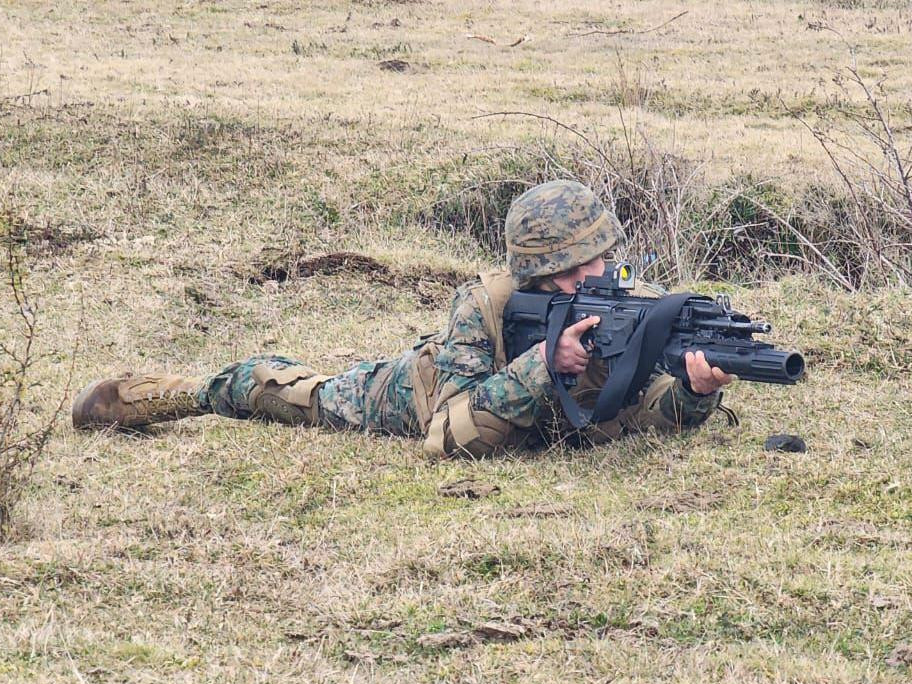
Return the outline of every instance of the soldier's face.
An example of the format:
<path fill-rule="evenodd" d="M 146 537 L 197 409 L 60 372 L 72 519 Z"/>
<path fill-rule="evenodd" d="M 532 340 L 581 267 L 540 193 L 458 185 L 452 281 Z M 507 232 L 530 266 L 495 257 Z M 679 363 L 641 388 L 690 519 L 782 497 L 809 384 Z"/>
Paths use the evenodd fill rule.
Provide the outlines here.
<path fill-rule="evenodd" d="M 603 258 L 599 256 L 586 263 L 564 272 L 557 274 L 552 277 L 553 282 L 559 287 L 561 291 L 570 294 L 575 293 L 576 282 L 581 282 L 588 276 L 599 276 L 603 275 L 605 268 L 605 262 Z"/>

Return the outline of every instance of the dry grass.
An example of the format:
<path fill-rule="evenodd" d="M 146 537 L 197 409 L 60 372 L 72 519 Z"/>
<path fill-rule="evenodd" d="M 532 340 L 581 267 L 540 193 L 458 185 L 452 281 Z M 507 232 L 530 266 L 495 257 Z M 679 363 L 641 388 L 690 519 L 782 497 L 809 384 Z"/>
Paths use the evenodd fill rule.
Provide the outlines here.
<path fill-rule="evenodd" d="M 485 461 L 429 462 L 412 441 L 201 418 L 155 429 L 149 438 L 55 430 L 0 557 L 0 678 L 11 682 L 218 681 L 463 681 L 906 682 L 910 671 L 899 648 L 912 635 L 911 326 L 907 290 L 884 288 L 862 295 L 840 294 L 813 278 L 791 277 L 743 288 L 724 284 L 741 308 L 771 319 L 778 342 L 803 348 L 812 364 L 807 381 L 792 389 L 741 385 L 729 393 L 744 422 L 732 430 L 720 419 L 687 437 L 628 439 L 596 450 L 519 453 Z M 468 272 L 493 260 L 471 231 L 439 230 L 460 211 L 489 211 L 530 181 L 529 168 L 508 165 L 543 138 L 563 145 L 573 134 L 527 116 L 471 118 L 495 111 L 530 111 L 572 125 L 608 149 L 624 151 L 624 131 L 700 168 L 700 182 L 716 188 L 748 175 L 781 188 L 832 187 L 836 181 L 819 144 L 778 102 L 808 118 L 850 122 L 865 102 L 830 81 L 854 44 L 862 76 L 884 80 L 884 102 L 903 150 L 909 145 L 912 15 L 902 2 L 623 3 L 604 10 L 573 2 L 510 5 L 371 2 L 300 7 L 298 3 L 5 3 L 0 13 L 0 202 L 27 226 L 32 286 L 45 310 L 37 353 L 70 348 L 82 314 L 85 327 L 74 385 L 131 367 L 204 373 L 263 349 L 293 353 L 328 371 L 342 370 L 354 359 L 394 354 L 445 320 L 438 290 L 412 291 L 436 275 Z M 65 385 L 68 353 L 55 353 L 37 365 L 37 415 L 51 411 Z M 439 484 L 466 476 L 500 486 L 499 495 L 473 500 L 440 496 Z M 811 445 L 808 454 L 767 454 L 761 441 L 772 432 L 798 432 Z M 340 271 L 308 258 L 343 249 L 368 255 L 368 267 Z M 685 9 L 689 12 L 657 32 L 573 37 L 591 29 L 649 29 Z M 275 263 L 296 266 L 305 278 L 252 278 Z M 7 336 L 16 320 L 4 301 L 0 329 Z M 379 69 L 379 61 L 408 61 L 403 72 Z M 500 45 L 465 39 L 465 33 L 492 36 Z M 489 225 L 463 217 L 459 226 Z"/>

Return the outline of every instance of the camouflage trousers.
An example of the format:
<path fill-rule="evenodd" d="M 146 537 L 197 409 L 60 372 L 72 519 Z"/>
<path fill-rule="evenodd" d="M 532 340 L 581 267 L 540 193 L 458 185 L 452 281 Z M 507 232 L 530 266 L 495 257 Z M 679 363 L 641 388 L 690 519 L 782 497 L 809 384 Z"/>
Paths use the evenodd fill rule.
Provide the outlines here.
<path fill-rule="evenodd" d="M 411 351 L 396 359 L 373 362 L 361 362 L 345 372 L 332 377 L 320 386 L 318 391 L 321 424 L 332 429 L 374 431 L 403 436 L 421 436 L 421 430 L 414 407 L 410 368 L 416 352 Z M 262 354 L 227 366 L 216 374 L 208 377 L 196 396 L 199 406 L 205 411 L 228 417 L 242 419 L 255 418 L 247 399 L 256 383 L 253 377 L 253 369 L 262 363 L 278 370 L 293 366 L 305 366 L 304 362 L 285 356 Z"/>

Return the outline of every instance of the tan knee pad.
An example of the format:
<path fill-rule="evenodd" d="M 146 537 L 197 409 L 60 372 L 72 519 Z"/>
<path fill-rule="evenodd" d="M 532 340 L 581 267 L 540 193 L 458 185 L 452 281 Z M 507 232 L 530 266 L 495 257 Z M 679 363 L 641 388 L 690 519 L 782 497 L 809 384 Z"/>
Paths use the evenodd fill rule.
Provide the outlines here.
<path fill-rule="evenodd" d="M 252 376 L 256 384 L 248 399 L 249 404 L 255 415 L 290 425 L 316 425 L 319 421 L 319 407 L 318 390 L 320 385 L 332 376 L 316 374 L 312 369 L 305 366 L 292 366 L 282 369 L 275 369 L 266 364 L 260 364 L 253 369 Z"/>
<path fill-rule="evenodd" d="M 446 410 L 440 410 L 433 416 L 424 445 L 425 453 L 437 457 L 464 452 L 476 457 L 488 455 L 505 445 L 513 435 L 513 427 L 511 423 L 485 411 L 472 410 L 470 392 L 465 392 L 447 401 Z"/>

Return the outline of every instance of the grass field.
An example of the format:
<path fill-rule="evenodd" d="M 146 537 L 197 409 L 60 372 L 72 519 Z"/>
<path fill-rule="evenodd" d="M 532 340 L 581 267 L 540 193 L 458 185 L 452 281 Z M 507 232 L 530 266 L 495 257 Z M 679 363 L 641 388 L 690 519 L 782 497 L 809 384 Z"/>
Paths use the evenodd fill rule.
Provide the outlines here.
<path fill-rule="evenodd" d="M 776 343 L 804 350 L 811 366 L 806 380 L 792 388 L 739 384 L 725 394 L 743 422 L 731 429 L 719 415 L 697 433 L 670 438 L 646 435 L 591 449 L 512 453 L 487 460 L 428 461 L 417 441 L 205 418 L 157 427 L 144 436 L 75 433 L 62 419 L 35 471 L 0 552 L 0 682 L 562 681 L 907 683 L 912 675 L 912 322 L 909 290 L 893 285 L 845 294 L 824 275 L 796 273 L 739 283 L 683 283 L 707 291 L 725 289 L 740 309 L 770 319 Z M 827 155 L 801 120 L 845 125 L 847 148 L 863 156 L 878 153 L 870 135 L 852 136 L 853 116 L 867 112 L 864 93 L 847 81 L 846 65 L 874 86 L 902 151 L 912 143 L 912 8 L 889 0 L 555 3 L 327 2 L 0 2 L 0 222 L 27 237 L 28 288 L 39 297 L 40 351 L 29 402 L 36 419 L 52 410 L 64 393 L 75 350 L 74 387 L 128 369 L 203 374 L 253 353 L 273 350 L 299 356 L 326 372 L 341 371 L 356 359 L 392 356 L 444 322 L 451 285 L 498 260 L 465 218 L 495 194 L 534 182 L 528 162 L 582 140 L 624 156 L 629 144 L 682 160 L 707 198 L 735 177 L 769 185 L 783 204 L 810 188 L 839 185 Z M 477 500 L 441 497 L 437 486 L 462 477 L 497 486 L 500 492 Z M 308 277 L 284 276 L 304 259 L 352 251 L 377 260 L 361 270 L 337 270 L 330 261 L 305 261 Z M 765 452 L 763 439 L 779 431 L 800 434 L 810 447 L 803 455 Z M 3 299 L 0 335 L 13 340 L 17 318 Z"/>

